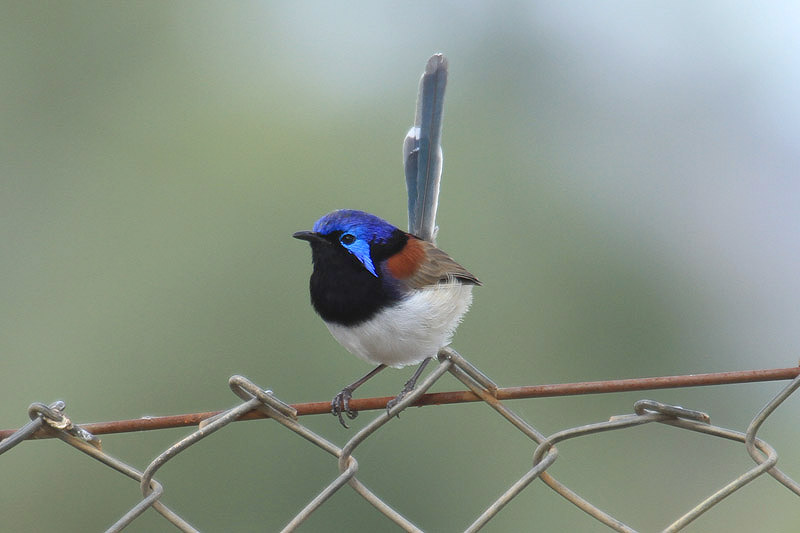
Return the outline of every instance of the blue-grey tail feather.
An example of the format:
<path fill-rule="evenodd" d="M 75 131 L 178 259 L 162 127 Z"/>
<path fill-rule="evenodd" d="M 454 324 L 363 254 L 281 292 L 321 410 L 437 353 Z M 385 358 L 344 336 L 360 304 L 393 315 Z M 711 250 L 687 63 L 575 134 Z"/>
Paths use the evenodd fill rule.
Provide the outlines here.
<path fill-rule="evenodd" d="M 447 79 L 448 62 L 442 54 L 435 54 L 428 61 L 420 82 L 414 126 L 409 131 L 404 141 L 403 156 L 408 195 L 409 232 L 423 239 L 433 242 L 436 235 L 436 215 L 443 160 L 441 146 L 441 138 L 444 98 Z"/>

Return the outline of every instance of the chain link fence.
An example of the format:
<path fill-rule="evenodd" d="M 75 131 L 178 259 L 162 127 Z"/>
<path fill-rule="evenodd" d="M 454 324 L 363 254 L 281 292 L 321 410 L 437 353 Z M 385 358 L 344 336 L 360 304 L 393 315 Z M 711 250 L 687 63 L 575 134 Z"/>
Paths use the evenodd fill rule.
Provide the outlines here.
<path fill-rule="evenodd" d="M 243 402 L 233 408 L 219 413 L 199 413 L 193 417 L 162 417 L 159 427 L 174 427 L 199 423 L 197 429 L 165 450 L 142 471 L 101 450 L 97 436 L 74 423 L 64 414 L 65 404 L 61 401 L 48 405 L 36 403 L 29 407 L 30 423 L 17 430 L 0 432 L 0 454 L 7 452 L 24 441 L 32 438 L 55 437 L 138 483 L 143 497 L 106 531 L 121 532 L 150 507 L 181 531 L 194 532 L 198 530 L 162 502 L 165 489 L 155 478 L 158 471 L 177 455 L 236 420 L 258 417 L 271 418 L 335 459 L 340 473 L 294 515 L 282 531 L 294 531 L 339 490 L 348 486 L 388 519 L 407 531 L 422 531 L 411 519 L 402 515 L 358 479 L 359 464 L 354 454 L 359 446 L 376 433 L 401 411 L 412 405 L 482 401 L 514 428 L 531 440 L 531 467 L 474 518 L 464 531 L 478 531 L 498 514 L 513 499 L 519 497 L 532 482 L 538 479 L 577 508 L 612 530 L 631 533 L 636 530 L 593 504 L 551 475 L 548 470 L 559 458 L 557 443 L 601 432 L 614 431 L 655 423 L 743 444 L 754 465 L 704 499 L 662 530 L 666 532 L 679 531 L 726 498 L 765 473 L 799 497 L 800 485 L 776 467 L 779 456 L 775 449 L 757 436 L 759 430 L 774 410 L 800 387 L 800 368 L 682 377 L 686 379 L 654 378 L 590 384 L 568 384 L 557 390 L 523 390 L 532 388 L 499 389 L 486 375 L 449 347 L 440 350 L 438 365 L 415 390 L 390 410 L 385 410 L 386 398 L 354 400 L 354 406 L 361 408 L 382 408 L 383 412 L 359 431 L 342 447 L 337 446 L 298 421 L 298 410 L 240 375 L 229 379 L 230 388 Z M 632 413 L 613 416 L 608 420 L 565 429 L 547 436 L 505 405 L 501 398 L 660 388 L 715 383 L 725 383 L 794 378 L 753 417 L 744 432 L 712 425 L 707 413 L 647 400 L 636 401 Z M 447 372 L 466 386 L 468 393 L 425 393 Z M 147 420 L 88 425 L 108 433 L 153 428 Z M 305 414 L 325 409 L 325 404 L 306 404 Z"/>

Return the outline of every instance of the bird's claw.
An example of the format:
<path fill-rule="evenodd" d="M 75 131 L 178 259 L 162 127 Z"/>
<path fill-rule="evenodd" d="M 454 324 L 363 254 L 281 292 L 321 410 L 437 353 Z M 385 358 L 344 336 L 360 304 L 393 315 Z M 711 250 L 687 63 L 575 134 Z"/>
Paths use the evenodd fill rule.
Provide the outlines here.
<path fill-rule="evenodd" d="M 403 400 L 405 396 L 414 390 L 415 384 L 406 383 L 404 387 L 396 397 L 391 400 L 387 402 L 386 406 L 387 414 L 399 403 Z M 399 412 L 395 415 L 399 418 Z"/>
<path fill-rule="evenodd" d="M 333 399 L 331 403 L 331 413 L 335 416 L 337 416 L 341 425 L 345 428 L 349 428 L 341 414 L 344 414 L 353 421 L 358 415 L 358 411 L 350 408 L 350 401 L 352 398 L 352 389 L 346 387 L 339 392 Z"/>

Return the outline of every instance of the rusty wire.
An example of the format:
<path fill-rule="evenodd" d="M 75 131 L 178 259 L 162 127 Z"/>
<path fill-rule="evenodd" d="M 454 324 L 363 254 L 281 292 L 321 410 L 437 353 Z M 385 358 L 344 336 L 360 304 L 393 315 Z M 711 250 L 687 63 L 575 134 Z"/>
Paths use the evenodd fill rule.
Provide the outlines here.
<path fill-rule="evenodd" d="M 783 380 L 792 379 L 800 375 L 800 366 L 783 368 L 639 378 L 498 388 L 492 384 L 492 396 L 498 400 L 506 400 L 651 390 Z M 163 416 L 150 416 L 132 419 L 80 424 L 82 428 L 94 435 L 122 433 L 194 426 L 225 411 L 203 412 Z M 431 393 L 420 396 L 413 406 L 440 405 L 484 401 L 477 392 L 468 390 Z M 308 402 L 291 405 L 297 416 L 328 414 L 330 410 L 330 402 Z M 351 400 L 351 406 L 358 411 L 385 409 L 392 396 L 355 399 Z M 265 413 L 255 410 L 242 415 L 238 420 L 250 420 L 268 418 Z M 0 442 L 11 437 L 19 438 L 20 429 L 0 430 Z M 25 438 L 52 438 L 51 433 L 34 431 Z"/>
<path fill-rule="evenodd" d="M 0 430 L 0 455 L 26 440 L 36 438 L 57 438 L 137 482 L 143 497 L 106 530 L 110 532 L 122 531 L 150 507 L 181 531 L 197 532 L 191 524 L 162 503 L 164 488 L 153 476 L 172 459 L 198 442 L 237 420 L 269 417 L 337 459 L 339 474 L 288 521 L 283 531 L 293 531 L 334 494 L 347 485 L 387 518 L 407 531 L 423 531 L 363 484 L 357 477 L 359 466 L 354 453 L 361 444 L 408 406 L 483 401 L 532 441 L 532 466 L 464 529 L 469 532 L 477 532 L 537 478 L 578 508 L 615 531 L 634 532 L 633 528 L 599 508 L 553 477 L 547 470 L 559 457 L 556 444 L 574 438 L 657 423 L 744 444 L 755 465 L 720 488 L 662 530 L 666 532 L 679 531 L 733 493 L 765 473 L 800 497 L 800 485 L 775 467 L 779 453 L 756 434 L 774 410 L 800 387 L 800 367 L 791 368 L 535 386 L 500 388 L 485 375 L 451 348 L 443 348 L 439 355 L 439 364 L 412 393 L 387 412 L 386 403 L 390 398 L 370 398 L 352 401 L 353 406 L 359 410 L 381 409 L 380 413 L 340 448 L 299 422 L 298 416 L 328 412 L 329 403 L 321 402 L 288 405 L 240 375 L 231 377 L 228 385 L 243 403 L 225 411 L 76 425 L 64 414 L 65 404 L 61 401 L 48 405 L 36 403 L 29 407 L 31 422 L 16 430 Z M 643 390 L 792 379 L 753 419 L 744 433 L 712 425 L 709 416 L 703 412 L 646 400 L 636 402 L 632 413 L 612 417 L 608 420 L 565 429 L 546 437 L 503 402 L 510 399 Z M 168 448 L 141 471 L 102 451 L 95 435 L 183 426 L 198 425 L 197 429 Z M 427 390 L 447 372 L 465 385 L 468 390 L 429 394 Z"/>

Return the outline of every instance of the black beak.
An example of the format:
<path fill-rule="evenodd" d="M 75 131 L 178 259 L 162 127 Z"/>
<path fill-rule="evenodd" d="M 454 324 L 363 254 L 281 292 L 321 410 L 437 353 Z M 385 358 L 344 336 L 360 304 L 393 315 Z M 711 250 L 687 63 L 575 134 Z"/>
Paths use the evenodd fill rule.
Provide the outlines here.
<path fill-rule="evenodd" d="M 297 239 L 304 240 L 311 242 L 328 242 L 321 236 L 317 232 L 308 231 L 297 231 L 292 236 Z"/>

